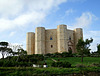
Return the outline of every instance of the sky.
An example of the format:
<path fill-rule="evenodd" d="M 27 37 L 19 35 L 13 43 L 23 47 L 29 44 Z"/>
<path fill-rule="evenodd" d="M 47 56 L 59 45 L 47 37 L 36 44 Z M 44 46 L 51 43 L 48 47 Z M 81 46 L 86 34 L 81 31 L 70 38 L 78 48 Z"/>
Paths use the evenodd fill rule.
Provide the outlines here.
<path fill-rule="evenodd" d="M 100 35 L 100 30 L 99 26 L 100 22 L 100 0 L 0 0 L 0 41 L 6 41 L 12 44 L 19 45 L 23 45 L 23 48 L 26 49 L 26 33 L 29 32 L 35 32 L 35 28 L 38 27 L 44 27 L 47 29 L 56 29 L 57 27 L 57 25 L 63 24 L 67 25 L 67 28 L 72 30 L 76 28 L 83 28 L 83 34 L 84 40 L 88 38 L 88 39 L 92 37 L 94 41 L 93 42 L 91 45 L 91 51 L 95 51 L 97 50 L 96 46 L 98 45 L 96 44 L 100 44 L 100 39 L 99 41 Z"/>

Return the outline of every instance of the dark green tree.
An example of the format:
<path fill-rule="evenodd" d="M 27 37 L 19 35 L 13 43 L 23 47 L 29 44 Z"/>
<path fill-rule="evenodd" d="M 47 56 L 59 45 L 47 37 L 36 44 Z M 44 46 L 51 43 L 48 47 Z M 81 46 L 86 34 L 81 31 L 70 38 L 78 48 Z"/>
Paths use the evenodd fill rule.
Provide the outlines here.
<path fill-rule="evenodd" d="M 21 48 L 17 50 L 19 51 L 15 53 L 18 55 L 17 62 L 19 59 L 20 58 L 24 58 L 24 55 L 27 55 L 27 52 L 23 49 Z"/>
<path fill-rule="evenodd" d="M 92 44 L 93 40 L 91 37 L 89 41 L 89 39 L 87 39 L 84 41 L 81 37 L 78 41 L 77 45 L 76 46 L 77 51 L 81 56 L 81 62 L 83 62 L 83 55 L 85 54 L 89 54 L 91 49 L 89 49 L 90 45 L 91 42 Z"/>
<path fill-rule="evenodd" d="M 97 47 L 97 53 L 99 53 L 100 55 L 100 44 L 98 44 Z"/>
<path fill-rule="evenodd" d="M 83 42 L 85 42 L 85 47 L 84 54 L 89 55 L 90 54 L 90 50 L 92 50 L 88 47 L 90 47 L 90 43 L 94 42 L 93 41 L 93 39 L 91 38 L 89 39 L 87 39 Z"/>
<path fill-rule="evenodd" d="M 11 53 L 12 51 L 12 49 L 10 48 L 8 48 L 8 44 L 10 43 L 6 42 L 0 42 L 0 51 L 2 55 L 3 60 L 4 58 L 4 56 L 8 54 L 6 53 Z"/>

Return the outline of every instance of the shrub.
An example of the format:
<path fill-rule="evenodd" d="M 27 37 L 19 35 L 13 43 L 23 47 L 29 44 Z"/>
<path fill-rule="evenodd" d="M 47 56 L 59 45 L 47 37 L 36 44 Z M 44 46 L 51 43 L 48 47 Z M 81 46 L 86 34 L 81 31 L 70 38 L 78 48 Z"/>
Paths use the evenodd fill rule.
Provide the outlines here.
<path fill-rule="evenodd" d="M 52 54 L 48 53 L 44 55 L 47 57 L 52 57 Z"/>
<path fill-rule="evenodd" d="M 18 62 L 12 61 L 3 61 L 3 62 L 2 66 L 5 67 L 14 67 L 17 63 Z"/>
<path fill-rule="evenodd" d="M 67 68 L 71 67 L 71 64 L 68 62 L 63 62 L 57 61 L 59 62 L 53 62 L 51 66 L 54 67 L 60 67 Z"/>
<path fill-rule="evenodd" d="M 100 67 L 100 63 L 92 63 L 90 66 L 94 67 L 95 66 Z"/>
<path fill-rule="evenodd" d="M 62 55 L 62 54 L 57 52 L 52 55 L 55 57 L 60 57 L 61 59 Z"/>
<path fill-rule="evenodd" d="M 87 67 L 85 65 L 81 64 L 77 64 L 76 67 L 78 68 L 82 68 Z"/>
<path fill-rule="evenodd" d="M 0 66 L 1 68 L 4 63 L 4 61 L 2 60 L 0 60 Z"/>
<path fill-rule="evenodd" d="M 68 52 L 62 52 L 62 57 L 72 57 L 73 55 L 71 50 Z"/>
<path fill-rule="evenodd" d="M 69 50 L 68 53 L 71 54 L 72 54 L 72 50 Z"/>
<path fill-rule="evenodd" d="M 62 56 L 64 57 L 68 57 L 69 55 L 69 53 L 67 52 L 62 52 Z"/>

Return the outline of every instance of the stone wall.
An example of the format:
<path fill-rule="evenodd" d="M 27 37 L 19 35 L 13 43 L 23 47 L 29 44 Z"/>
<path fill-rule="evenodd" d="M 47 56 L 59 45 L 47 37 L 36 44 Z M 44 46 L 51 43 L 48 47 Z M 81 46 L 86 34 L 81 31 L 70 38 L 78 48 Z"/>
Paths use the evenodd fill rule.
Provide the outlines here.
<path fill-rule="evenodd" d="M 61 52 L 59 53 L 64 52 L 68 52 L 69 48 L 71 48 L 73 53 L 74 53 L 78 52 L 76 50 L 76 45 L 78 41 L 78 39 L 83 38 L 83 32 L 81 28 L 76 28 L 75 30 L 71 30 L 67 29 L 67 26 L 65 25 L 59 25 L 58 24 L 57 29 L 46 29 L 46 31 L 44 27 L 37 27 L 35 33 L 30 32 L 28 33 L 27 34 L 27 41 L 26 45 L 28 54 L 43 54 L 50 53 Z"/>
<path fill-rule="evenodd" d="M 45 28 L 43 27 L 37 27 L 35 33 L 36 31 L 35 36 L 35 54 L 45 54 Z"/>
<path fill-rule="evenodd" d="M 58 47 L 58 52 L 68 52 L 68 48 L 67 37 L 67 26 L 65 25 L 58 25 L 57 28 L 57 35 Z"/>
<path fill-rule="evenodd" d="M 81 28 L 77 28 L 73 31 L 75 32 L 74 35 L 75 39 L 74 37 L 75 41 L 74 39 L 75 45 L 76 46 L 77 44 L 79 39 L 82 38 L 83 40 L 83 30 Z M 75 52 L 77 52 L 76 49 L 76 47 L 75 48 Z"/>
<path fill-rule="evenodd" d="M 74 52 L 75 47 L 74 36 L 74 31 L 72 30 L 67 29 L 68 38 L 67 36 L 67 38 L 68 42 L 67 40 L 68 44 L 68 48 L 71 47 L 73 54 L 75 51 Z"/>
<path fill-rule="evenodd" d="M 45 43 L 46 45 L 45 49 L 45 53 L 53 53 L 57 52 L 57 30 L 55 29 L 49 29 L 51 30 L 46 30 L 45 33 L 45 41 L 46 39 Z"/>
<path fill-rule="evenodd" d="M 27 40 L 26 45 L 26 50 L 28 55 L 36 53 L 35 52 L 35 33 L 31 32 L 29 32 L 27 33 L 27 37 L 26 42 Z"/>

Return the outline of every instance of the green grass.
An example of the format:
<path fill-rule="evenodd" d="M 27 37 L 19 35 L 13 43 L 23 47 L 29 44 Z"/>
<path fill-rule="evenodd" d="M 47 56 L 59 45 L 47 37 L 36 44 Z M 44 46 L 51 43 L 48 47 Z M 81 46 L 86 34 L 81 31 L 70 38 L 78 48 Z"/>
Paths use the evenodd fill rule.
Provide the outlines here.
<path fill-rule="evenodd" d="M 53 59 L 58 60 L 58 59 L 63 62 L 63 61 L 67 61 L 71 63 L 73 65 L 71 66 L 76 66 L 78 64 L 82 64 L 81 59 L 81 57 L 68 57 L 66 58 L 47 58 L 46 61 L 49 66 L 51 65 L 53 61 L 51 60 Z M 83 65 L 84 64 L 85 65 L 89 65 L 93 63 L 100 63 L 100 57 L 84 57 Z"/>
<path fill-rule="evenodd" d="M 40 68 L 26 67 L 0 67 L 0 76 L 32 76 L 37 75 L 41 76 L 45 76 L 49 75 L 47 76 L 54 75 L 62 75 L 73 74 L 82 73 L 82 74 L 90 72 L 94 72 L 99 73 L 100 71 L 100 67 L 92 66 L 94 67 L 88 67 L 82 68 L 74 67 L 78 64 L 82 64 L 81 61 L 81 57 L 68 57 L 64 58 L 45 58 L 45 60 L 49 66 L 48 68 Z M 63 68 L 59 67 L 61 68 L 57 67 L 59 68 L 55 67 L 51 67 L 52 61 L 53 63 L 52 59 L 58 60 L 58 59 L 63 62 L 63 61 L 67 61 L 71 63 L 73 67 L 69 68 Z M 83 64 L 86 65 L 91 65 L 93 63 L 100 63 L 100 57 L 84 57 L 84 59 Z M 42 63 L 44 62 L 43 60 Z"/>
<path fill-rule="evenodd" d="M 87 72 L 95 72 L 99 73 L 100 71 L 100 67 L 95 67 L 81 68 L 83 69 L 77 68 L 56 68 L 50 67 L 52 68 L 48 67 L 50 68 L 39 68 L 25 67 L 0 67 L 0 76 L 32 76 L 36 75 L 45 76 L 49 75 L 47 76 L 54 75 L 61 75 L 74 74 L 75 72 L 75 74 L 79 73 L 83 73 L 83 74 Z"/>

